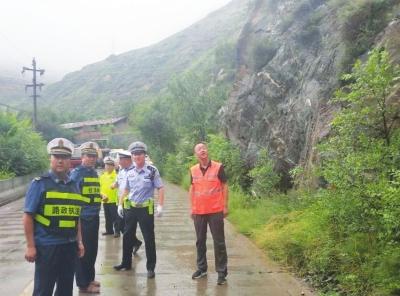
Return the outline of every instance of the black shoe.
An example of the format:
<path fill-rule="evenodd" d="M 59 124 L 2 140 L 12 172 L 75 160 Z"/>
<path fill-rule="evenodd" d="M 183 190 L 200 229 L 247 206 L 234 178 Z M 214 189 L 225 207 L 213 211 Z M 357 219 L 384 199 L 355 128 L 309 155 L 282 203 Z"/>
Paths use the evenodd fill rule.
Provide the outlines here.
<path fill-rule="evenodd" d="M 142 245 L 142 241 L 138 241 L 138 242 L 133 248 L 132 254 L 135 256 L 137 252 L 141 246 Z"/>
<path fill-rule="evenodd" d="M 147 278 L 150 279 L 154 278 L 155 276 L 155 272 L 152 270 L 148 270 L 147 274 Z"/>
<path fill-rule="evenodd" d="M 223 273 L 219 273 L 218 276 L 217 283 L 218 285 L 222 285 L 226 284 L 227 280 L 226 282 L 226 275 Z"/>
<path fill-rule="evenodd" d="M 119 238 L 120 236 L 120 234 L 119 233 L 115 233 L 114 236 L 114 238 Z"/>
<path fill-rule="evenodd" d="M 207 276 L 207 271 L 198 270 L 194 272 L 192 276 L 192 279 L 197 279 Z"/>
<path fill-rule="evenodd" d="M 123 270 L 131 270 L 132 268 L 132 266 L 123 264 L 121 264 L 113 266 L 114 269 L 118 271 Z"/>
<path fill-rule="evenodd" d="M 113 233 L 105 232 L 101 234 L 104 236 L 105 235 L 113 235 Z"/>

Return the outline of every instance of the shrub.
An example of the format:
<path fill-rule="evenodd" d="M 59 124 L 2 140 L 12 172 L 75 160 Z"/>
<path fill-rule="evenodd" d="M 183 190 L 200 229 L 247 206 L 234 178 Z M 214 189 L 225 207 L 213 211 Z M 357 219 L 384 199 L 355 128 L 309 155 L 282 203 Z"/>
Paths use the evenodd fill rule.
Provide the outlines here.
<path fill-rule="evenodd" d="M 386 26 L 390 19 L 388 12 L 394 5 L 399 3 L 399 0 L 360 0 L 356 1 L 336 1 L 337 3 L 331 5 L 337 6 L 339 19 L 341 20 L 342 26 L 342 31 L 346 44 L 346 51 L 343 63 L 344 70 L 349 71 L 354 60 L 369 50 L 372 45 L 377 34 Z"/>
<path fill-rule="evenodd" d="M 390 251 L 399 247 L 399 234 L 400 224 L 398 220 L 400 200 L 400 190 L 398 184 L 399 161 L 398 148 L 400 144 L 400 134 L 397 128 L 399 107 L 391 104 L 389 100 L 400 72 L 399 68 L 389 64 L 388 52 L 375 49 L 371 52 L 365 65 L 357 61 L 351 74 L 344 75 L 343 79 L 349 82 L 345 89 L 337 92 L 335 100 L 343 104 L 344 108 L 334 119 L 330 138 L 325 144 L 320 146 L 322 153 L 322 163 L 321 172 L 334 190 L 328 194 L 332 197 L 326 202 L 331 222 L 330 236 L 337 244 L 342 252 L 340 260 L 336 266 L 337 279 L 343 290 L 350 295 L 371 295 L 377 291 L 384 291 L 380 288 L 383 282 L 389 282 L 393 289 L 387 289 L 384 295 L 395 291 L 400 284 L 400 279 L 397 273 L 391 273 L 376 266 L 380 258 L 392 258 Z"/>
<path fill-rule="evenodd" d="M 48 161 L 46 150 L 45 151 L 46 144 L 38 133 L 34 132 L 30 124 L 27 120 L 19 119 L 14 115 L 4 113 L 0 113 L 0 162 L 2 166 L 2 170 L 17 176 L 25 175 L 34 172 L 39 171 L 47 167 Z"/>
<path fill-rule="evenodd" d="M 182 151 L 176 154 L 167 154 L 166 161 L 163 167 L 163 169 L 166 179 L 176 184 L 180 184 L 187 183 L 188 174 L 189 168 L 193 162 L 190 162 L 188 157 Z"/>
<path fill-rule="evenodd" d="M 0 180 L 4 180 L 9 179 L 15 177 L 15 173 L 9 171 L 3 170 L 0 169 Z"/>
<path fill-rule="evenodd" d="M 217 160 L 223 163 L 225 171 L 228 177 L 230 185 L 242 185 L 247 171 L 246 170 L 244 162 L 240 154 L 239 149 L 229 142 L 229 140 L 224 137 L 220 135 L 215 135 L 211 134 L 209 137 L 209 141 L 208 145 L 210 158 Z"/>
<path fill-rule="evenodd" d="M 254 168 L 250 170 L 249 175 L 251 177 L 252 181 L 251 189 L 254 194 L 259 197 L 270 196 L 276 193 L 276 189 L 278 184 L 280 180 L 280 176 L 274 171 L 274 166 L 272 161 L 269 157 L 267 149 L 262 149 L 259 153 L 258 158 L 256 164 Z"/>

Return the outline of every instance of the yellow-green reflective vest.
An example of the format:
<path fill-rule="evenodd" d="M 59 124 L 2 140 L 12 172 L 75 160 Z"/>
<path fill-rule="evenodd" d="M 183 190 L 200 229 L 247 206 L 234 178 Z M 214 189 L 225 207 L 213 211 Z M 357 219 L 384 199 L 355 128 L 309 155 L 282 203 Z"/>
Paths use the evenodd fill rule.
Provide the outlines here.
<path fill-rule="evenodd" d="M 57 235 L 67 237 L 75 237 L 77 233 L 77 227 L 82 205 L 90 202 L 89 198 L 85 197 L 80 194 L 76 193 L 76 185 L 72 182 L 67 186 L 63 187 L 63 192 L 58 188 L 56 183 L 49 177 L 44 176 L 39 180 L 45 182 L 45 190 L 42 194 L 42 199 L 41 206 L 38 212 L 34 217 L 35 221 L 41 224 L 47 232 Z"/>
<path fill-rule="evenodd" d="M 101 174 L 99 178 L 100 182 L 100 188 L 101 194 L 102 194 L 108 197 L 108 200 L 104 203 L 110 203 L 115 204 L 117 203 L 118 195 L 118 191 L 116 188 L 114 189 L 111 188 L 114 183 L 115 183 L 117 176 L 117 175 L 114 169 L 110 174 L 106 171 Z"/>
<path fill-rule="evenodd" d="M 93 204 L 99 204 L 101 203 L 100 190 L 100 182 L 98 177 L 83 177 L 82 190 L 82 195 L 90 199 L 90 203 Z"/>

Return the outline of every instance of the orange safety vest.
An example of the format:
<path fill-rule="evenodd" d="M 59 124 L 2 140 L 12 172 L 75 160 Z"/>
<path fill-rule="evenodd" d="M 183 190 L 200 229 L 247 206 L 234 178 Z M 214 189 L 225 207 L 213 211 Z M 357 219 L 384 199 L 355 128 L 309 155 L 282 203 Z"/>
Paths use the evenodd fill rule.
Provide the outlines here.
<path fill-rule="evenodd" d="M 191 194 L 192 204 L 192 214 L 204 214 L 215 213 L 220 212 L 224 210 L 224 199 L 222 189 L 222 182 L 219 180 L 218 175 L 221 165 L 222 164 L 211 160 L 211 164 L 205 172 L 204 177 L 199 164 L 197 164 L 191 168 L 192 182 L 192 190 Z"/>

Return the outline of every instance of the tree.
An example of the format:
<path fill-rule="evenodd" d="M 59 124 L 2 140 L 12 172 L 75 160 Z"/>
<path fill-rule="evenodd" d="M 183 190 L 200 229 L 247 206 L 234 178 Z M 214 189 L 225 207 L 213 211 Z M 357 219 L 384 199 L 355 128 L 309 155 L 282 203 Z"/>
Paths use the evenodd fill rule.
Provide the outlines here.
<path fill-rule="evenodd" d="M 43 138 L 47 141 L 51 140 L 58 137 L 63 137 L 73 141 L 74 132 L 63 128 L 59 126 L 62 123 L 68 122 L 68 114 L 59 112 L 60 113 L 56 113 L 48 108 L 43 108 L 39 113 L 39 119 L 37 125 L 37 130 L 41 133 Z"/>
<path fill-rule="evenodd" d="M 171 95 L 170 102 L 173 102 L 174 110 L 173 109 L 174 118 L 178 121 L 180 130 L 185 134 L 190 135 L 193 141 L 205 140 L 208 132 L 214 132 L 217 130 L 218 122 L 217 118 L 218 110 L 222 105 L 227 96 L 224 86 L 209 85 L 211 81 L 207 80 L 206 76 L 199 76 L 192 72 L 190 72 L 180 77 L 175 79 L 169 84 L 168 89 Z"/>
<path fill-rule="evenodd" d="M 399 66 L 391 65 L 387 51 L 376 49 L 369 53 L 368 59 L 364 64 L 359 61 L 355 63 L 352 73 L 343 76 L 344 81 L 349 84 L 336 93 L 335 101 L 343 105 L 333 121 L 330 139 L 320 146 L 322 160 L 321 171 L 323 176 L 329 183 L 329 189 L 323 206 L 329 213 L 329 236 L 340 252 L 340 262 L 330 271 L 341 275 L 340 285 L 348 295 L 373 295 L 393 295 L 397 295 L 400 290 L 400 279 L 398 262 L 400 246 L 400 223 L 398 218 L 400 214 L 400 154 L 399 106 L 393 100 L 400 74 Z"/>
<path fill-rule="evenodd" d="M 274 171 L 274 167 L 273 162 L 269 156 L 267 149 L 262 149 L 259 153 L 256 165 L 253 169 L 250 170 L 249 175 L 252 179 L 252 184 L 251 188 L 254 194 L 259 197 L 265 197 L 272 196 L 276 191 L 278 184 L 280 180 L 280 176 Z"/>
<path fill-rule="evenodd" d="M 45 148 L 46 144 L 38 133 L 33 130 L 29 121 L 27 120 L 18 119 L 15 115 L 4 113 L 0 113 L 0 161 L 1 165 L 0 169 L 3 171 L 10 172 L 18 176 L 23 175 L 42 170 L 47 166 L 48 158 Z"/>
<path fill-rule="evenodd" d="M 396 83 L 400 76 L 399 68 L 390 64 L 388 52 L 375 49 L 369 55 L 368 61 L 364 64 L 357 60 L 354 66 L 353 73 L 344 75 L 343 80 L 350 83 L 336 93 L 335 101 L 340 103 L 344 107 L 332 122 L 332 135 L 327 143 L 321 147 L 325 155 L 324 162 L 324 174 L 329 182 L 343 188 L 364 182 L 367 178 L 373 178 L 382 173 L 390 174 L 393 169 L 397 169 L 394 160 L 399 158 L 393 141 L 398 131 L 395 127 L 399 120 L 399 106 L 390 101 Z"/>
<path fill-rule="evenodd" d="M 168 108 L 166 108 L 164 102 L 160 99 L 147 103 L 143 103 L 135 108 L 133 112 L 133 116 L 135 120 L 135 124 L 143 137 L 143 141 L 153 149 L 151 153 L 152 158 L 163 163 L 168 152 L 174 152 L 178 139 L 175 130 L 172 125 L 172 120 L 167 112 Z"/>

